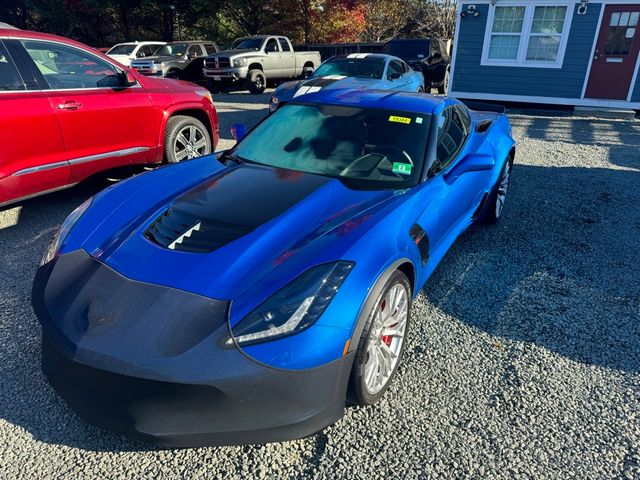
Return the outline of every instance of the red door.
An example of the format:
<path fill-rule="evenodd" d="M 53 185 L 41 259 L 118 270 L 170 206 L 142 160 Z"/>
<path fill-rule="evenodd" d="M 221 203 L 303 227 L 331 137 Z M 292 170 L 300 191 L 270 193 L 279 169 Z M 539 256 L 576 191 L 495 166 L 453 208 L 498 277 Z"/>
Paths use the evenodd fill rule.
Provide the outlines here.
<path fill-rule="evenodd" d="M 626 100 L 629 92 L 640 49 L 639 21 L 640 17 L 640 5 L 607 5 L 605 10 L 597 43 L 586 92 L 586 97 L 607 99 Z"/>
<path fill-rule="evenodd" d="M 43 90 L 56 114 L 70 168 L 70 182 L 77 182 L 97 172 L 133 163 L 149 163 L 155 161 L 157 142 L 157 129 L 153 105 L 147 92 L 138 85 L 127 88 L 117 88 L 116 68 L 107 61 L 76 47 L 57 42 L 34 40 L 23 40 L 22 44 L 38 69 L 49 88 Z"/>
<path fill-rule="evenodd" d="M 55 114 L 47 98 L 39 91 L 29 91 L 23 81 L 2 42 L 0 40 L 0 205 L 8 202 L 67 185 L 69 181 L 70 171 Z"/>

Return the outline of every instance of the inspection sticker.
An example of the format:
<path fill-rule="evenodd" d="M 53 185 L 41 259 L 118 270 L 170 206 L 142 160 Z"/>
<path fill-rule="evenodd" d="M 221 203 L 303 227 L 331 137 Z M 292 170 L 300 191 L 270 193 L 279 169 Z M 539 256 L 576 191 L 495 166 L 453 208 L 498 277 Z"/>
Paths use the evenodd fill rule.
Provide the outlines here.
<path fill-rule="evenodd" d="M 406 124 L 410 124 L 411 122 L 411 118 L 392 115 L 389 118 L 389 122 L 392 122 Z"/>
<path fill-rule="evenodd" d="M 403 163 L 394 162 L 392 166 L 392 169 L 393 173 L 396 173 L 404 175 L 410 175 L 412 170 L 412 165 Z"/>

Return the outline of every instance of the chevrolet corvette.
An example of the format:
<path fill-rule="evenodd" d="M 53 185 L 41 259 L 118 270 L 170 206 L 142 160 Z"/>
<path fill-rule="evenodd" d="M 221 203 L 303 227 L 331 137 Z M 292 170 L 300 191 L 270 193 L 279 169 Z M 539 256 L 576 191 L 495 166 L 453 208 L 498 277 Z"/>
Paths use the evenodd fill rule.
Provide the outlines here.
<path fill-rule="evenodd" d="M 281 441 L 309 436 L 340 419 L 347 404 L 372 405 L 383 396 L 399 367 L 410 330 L 412 301 L 458 236 L 476 222 L 495 223 L 502 217 L 515 153 L 510 124 L 503 113 L 471 110 L 458 100 L 415 93 L 357 90 L 329 90 L 301 96 L 267 117 L 248 133 L 236 126 L 237 144 L 229 150 L 156 169 L 114 185 L 84 202 L 61 225 L 36 272 L 32 303 L 43 329 L 42 368 L 52 386 L 81 417 L 92 424 L 161 446 L 225 445 Z"/>
<path fill-rule="evenodd" d="M 422 72 L 414 70 L 404 61 L 397 57 L 385 54 L 378 54 L 358 53 L 360 54 L 338 55 L 333 57 L 322 63 L 308 79 L 287 82 L 278 86 L 272 95 L 269 106 L 270 112 L 274 111 L 280 106 L 303 94 L 316 92 L 323 89 L 371 89 L 416 92 L 424 92 L 424 78 Z"/>

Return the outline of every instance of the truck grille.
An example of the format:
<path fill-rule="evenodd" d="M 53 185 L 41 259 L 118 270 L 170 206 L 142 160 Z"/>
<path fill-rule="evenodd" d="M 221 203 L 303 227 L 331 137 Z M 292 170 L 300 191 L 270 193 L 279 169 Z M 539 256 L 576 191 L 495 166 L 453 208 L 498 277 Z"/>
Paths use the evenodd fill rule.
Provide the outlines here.
<path fill-rule="evenodd" d="M 137 70 L 150 70 L 153 66 L 153 61 L 151 60 L 133 60 L 131 64 L 132 68 L 134 68 Z"/>
<path fill-rule="evenodd" d="M 212 69 L 227 68 L 231 67 L 230 59 L 227 57 L 211 57 L 206 60 L 205 64 L 206 68 Z"/>

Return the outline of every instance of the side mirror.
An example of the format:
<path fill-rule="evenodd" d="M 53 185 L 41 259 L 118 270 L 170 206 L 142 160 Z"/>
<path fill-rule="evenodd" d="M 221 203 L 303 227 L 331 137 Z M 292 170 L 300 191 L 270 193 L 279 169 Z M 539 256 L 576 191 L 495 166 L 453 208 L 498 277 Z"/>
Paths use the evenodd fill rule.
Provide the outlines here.
<path fill-rule="evenodd" d="M 462 159 L 448 172 L 443 176 L 446 183 L 451 184 L 457 180 L 462 175 L 466 173 L 492 170 L 495 166 L 495 161 L 493 156 L 484 154 L 472 153 L 467 155 Z"/>
<path fill-rule="evenodd" d="M 127 88 L 136 85 L 137 81 L 135 76 L 132 71 L 127 70 L 125 71 L 120 71 L 116 74 L 118 81 L 118 86 L 123 88 Z"/>
<path fill-rule="evenodd" d="M 230 129 L 232 135 L 237 142 L 241 140 L 247 133 L 247 127 L 243 124 L 233 124 Z"/>
<path fill-rule="evenodd" d="M 394 80 L 400 79 L 402 76 L 402 74 L 398 72 L 394 72 L 389 75 L 388 74 L 388 79 L 393 81 Z"/>
<path fill-rule="evenodd" d="M 187 57 L 190 59 L 194 59 L 198 57 L 198 56 L 197 52 L 192 52 L 188 53 Z"/>

